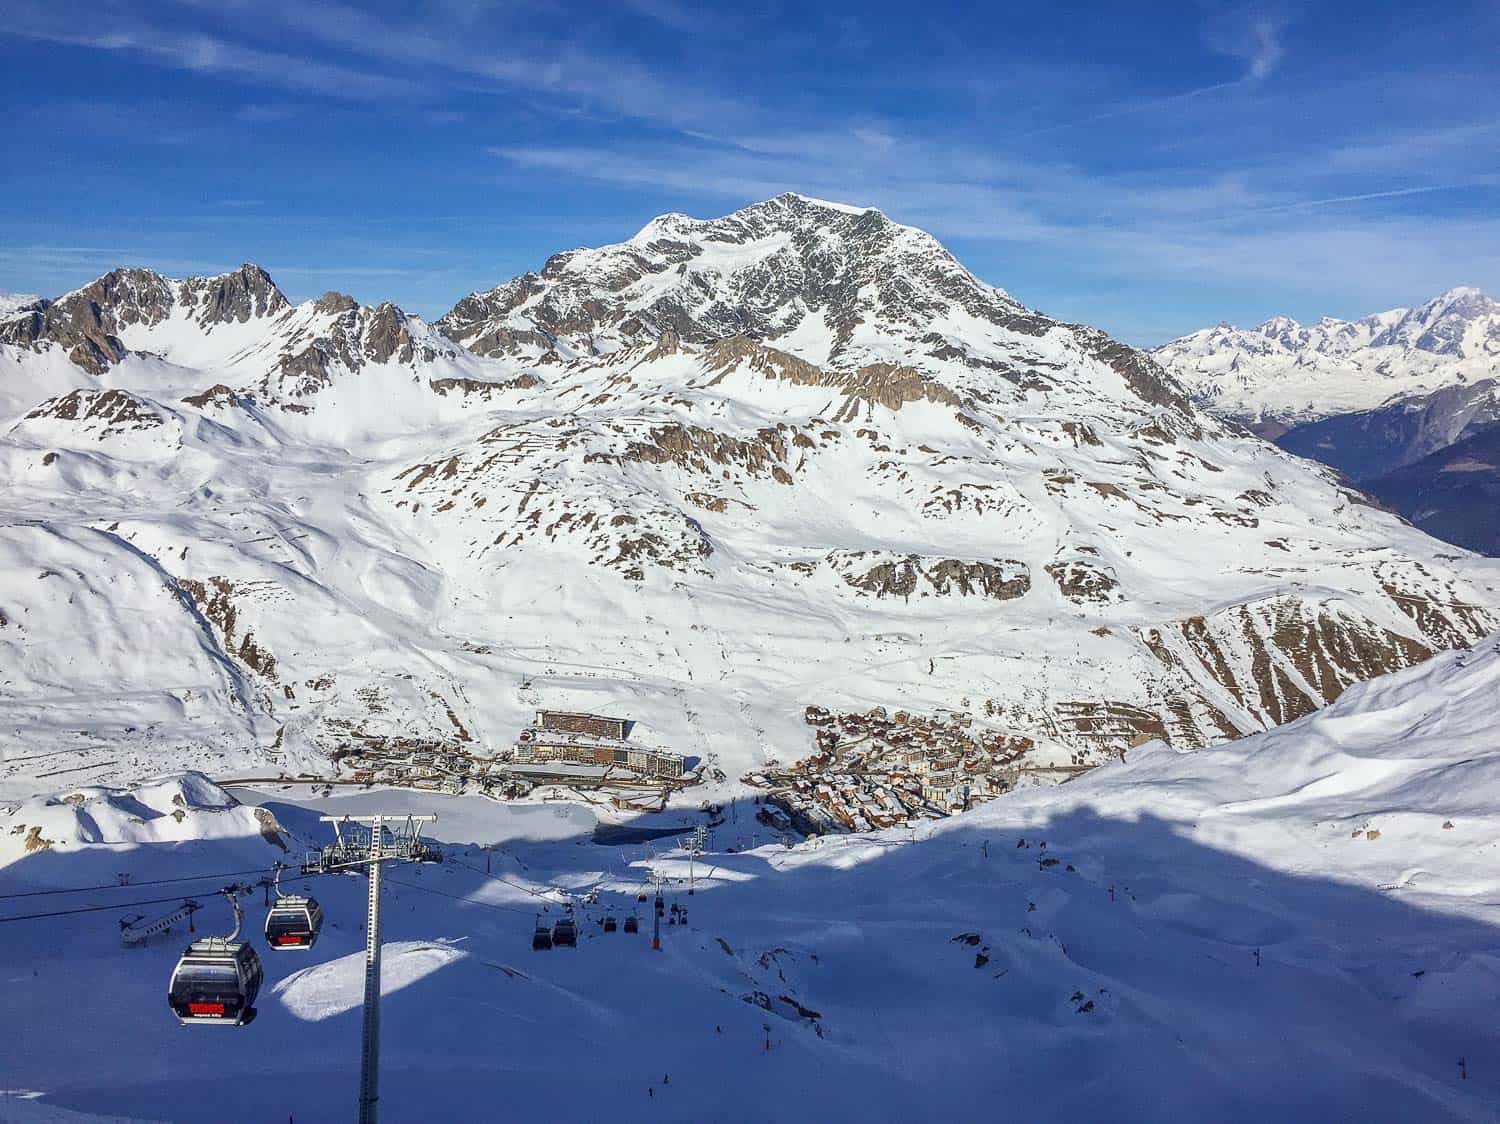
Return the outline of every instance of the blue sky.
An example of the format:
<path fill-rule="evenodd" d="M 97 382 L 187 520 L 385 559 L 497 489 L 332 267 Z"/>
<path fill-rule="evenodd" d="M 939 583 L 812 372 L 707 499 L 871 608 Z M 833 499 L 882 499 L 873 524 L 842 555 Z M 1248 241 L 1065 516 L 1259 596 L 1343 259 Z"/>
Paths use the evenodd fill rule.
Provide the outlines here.
<path fill-rule="evenodd" d="M 1219 3 L 1133 4 L 755 3 L 721 10 L 680 0 L 505 3 L 447 0 L 352 7 L 285 0 L 162 0 L 152 3 L 8 0 L 0 17 L 0 77 L 9 136 L 0 163 L 0 290 L 59 293 L 119 264 L 144 264 L 178 276 L 260 262 L 295 300 L 335 288 L 435 317 L 466 293 L 538 266 L 551 251 L 621 240 L 665 210 L 711 217 L 787 189 L 870 206 L 937 234 L 973 271 L 1031 305 L 1147 345 L 1222 319 L 1249 325 L 1279 312 L 1307 320 L 1415 303 L 1457 283 L 1500 293 L 1500 4 Z"/>

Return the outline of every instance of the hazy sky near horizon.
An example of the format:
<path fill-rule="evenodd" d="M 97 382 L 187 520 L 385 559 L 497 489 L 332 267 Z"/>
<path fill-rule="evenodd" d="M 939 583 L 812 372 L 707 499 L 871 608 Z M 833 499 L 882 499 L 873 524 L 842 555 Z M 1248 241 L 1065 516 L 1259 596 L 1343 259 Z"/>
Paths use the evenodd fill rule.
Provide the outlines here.
<path fill-rule="evenodd" d="M 510 3 L 444 0 L 350 6 L 286 0 L 9 0 L 0 14 L 0 78 L 10 129 L 0 167 L 0 290 L 58 294 L 118 265 L 147 265 L 173 275 L 221 271 L 248 260 L 264 265 L 294 300 L 334 288 L 436 317 L 466 293 L 536 267 L 553 251 L 618 241 L 667 210 L 711 217 L 788 189 L 866 206 L 934 232 L 976 274 L 1051 315 L 1099 325 L 1136 344 L 1153 344 L 1221 319 L 1251 325 L 1273 314 L 1350 316 L 1420 301 L 1456 284 L 1500 292 L 1500 5 L 1491 0 L 1438 5 L 1192 2 L 1153 4 L 752 3 L 719 7 L 674 0 Z"/>

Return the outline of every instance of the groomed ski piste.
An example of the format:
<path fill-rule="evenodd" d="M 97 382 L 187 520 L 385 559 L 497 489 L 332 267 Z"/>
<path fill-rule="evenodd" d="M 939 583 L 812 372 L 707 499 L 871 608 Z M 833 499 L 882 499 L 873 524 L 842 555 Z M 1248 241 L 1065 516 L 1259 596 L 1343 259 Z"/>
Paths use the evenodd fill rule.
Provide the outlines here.
<path fill-rule="evenodd" d="M 770 843 L 743 801 L 713 833 L 688 896 L 689 856 L 674 842 L 594 844 L 592 813 L 575 804 L 508 806 L 477 798 L 372 791 L 320 800 L 274 790 L 232 795 L 191 773 L 125 792 L 94 789 L 9 805 L 0 815 L 0 911 L 4 917 L 103 906 L 99 911 L 0 923 L 1 1120 L 314 1121 L 352 1118 L 357 1097 L 365 879 L 347 874 L 307 879 L 329 917 L 311 953 L 266 951 L 258 894 L 245 924 L 267 967 L 256 1021 L 241 1030 L 182 1029 L 165 1006 L 166 981 L 188 935 L 125 950 L 116 928 L 128 902 L 189 893 L 202 902 L 199 933 L 227 929 L 228 907 L 211 890 L 284 857 L 251 800 L 273 814 L 292 856 L 327 837 L 321 812 L 434 810 L 448 861 L 387 870 L 380 1110 L 384 1121 L 512 1119 L 713 1121 L 974 1119 L 1492 1121 L 1500 1112 L 1500 746 L 1500 634 L 1477 646 L 1352 688 L 1324 712 L 1214 749 L 1181 753 L 1154 742 L 1065 786 L 1026 791 L 915 830 Z M 553 920 L 570 898 L 581 921 L 578 948 L 530 951 L 536 913 Z M 688 924 L 662 927 L 662 950 L 651 951 L 651 903 L 637 900 L 655 870 Z M 640 934 L 602 931 L 607 910 L 641 917 Z M 36 891 L 113 884 L 128 870 L 133 886 L 58 895 Z"/>

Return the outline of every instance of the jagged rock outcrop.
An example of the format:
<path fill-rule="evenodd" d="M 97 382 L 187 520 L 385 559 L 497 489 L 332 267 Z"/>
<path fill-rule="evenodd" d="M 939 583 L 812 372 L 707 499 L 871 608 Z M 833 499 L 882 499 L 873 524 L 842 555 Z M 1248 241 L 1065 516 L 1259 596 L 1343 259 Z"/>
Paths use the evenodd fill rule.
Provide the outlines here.
<path fill-rule="evenodd" d="M 337 371 L 357 372 L 368 364 L 429 365 L 441 355 L 453 359 L 458 349 L 445 345 L 424 330 L 425 326 L 387 301 L 371 309 L 360 305 L 350 296 L 329 291 L 311 305 L 316 318 L 299 328 L 283 346 L 274 372 L 261 385 L 265 396 L 298 399 L 316 393 L 331 383 Z"/>
<path fill-rule="evenodd" d="M 914 554 L 898 557 L 867 551 L 834 551 L 827 556 L 827 564 L 851 587 L 878 597 L 974 596 L 996 601 L 1009 601 L 1023 596 L 1029 591 L 1031 583 L 1028 567 L 1021 561 L 999 559 L 984 561 L 919 557 Z"/>
<path fill-rule="evenodd" d="M 174 281 L 147 269 L 116 269 L 78 290 L 0 323 L 0 341 L 32 350 L 52 344 L 63 349 L 74 364 L 96 376 L 122 360 L 131 350 L 120 337 L 127 329 L 157 327 L 172 317 L 175 309 L 200 328 L 273 315 L 287 307 L 287 301 L 264 271 L 247 263 L 234 272 L 215 277 Z"/>
<path fill-rule="evenodd" d="M 163 425 L 163 417 L 149 402 L 125 391 L 117 390 L 95 391 L 76 390 L 41 404 L 27 415 L 28 420 L 49 418 L 70 421 L 98 421 L 111 430 L 143 429 Z"/>

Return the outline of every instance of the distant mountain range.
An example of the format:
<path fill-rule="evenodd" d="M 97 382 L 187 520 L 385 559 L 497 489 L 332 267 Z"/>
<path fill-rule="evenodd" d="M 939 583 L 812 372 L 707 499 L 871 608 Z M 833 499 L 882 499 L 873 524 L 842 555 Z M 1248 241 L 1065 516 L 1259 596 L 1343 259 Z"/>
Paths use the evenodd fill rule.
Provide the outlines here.
<path fill-rule="evenodd" d="M 295 305 L 253 264 L 216 277 L 177 279 L 128 268 L 0 319 L 0 688 L 7 701 L 0 790 L 61 770 L 74 785 L 178 768 L 332 773 L 343 755 L 421 745 L 505 749 L 540 704 L 627 715 L 641 738 L 731 775 L 815 750 L 804 708 L 900 714 L 915 738 L 941 716 L 1045 764 L 1095 764 L 1148 737 L 1194 748 L 1305 715 L 1356 682 L 1471 643 L 1500 624 L 1500 566 L 1451 549 L 1372 505 L 1338 476 L 1210 416 L 1156 360 L 1092 328 L 1053 321 L 974 277 L 931 236 L 872 211 L 786 194 L 711 221 L 667 214 L 616 246 L 557 254 L 536 271 L 466 297 L 434 326 L 388 303 L 368 307 L 335 292 Z"/>
<path fill-rule="evenodd" d="M 1500 305 L 1475 288 L 1454 288 L 1415 309 L 1398 308 L 1352 321 L 1324 318 L 1306 328 L 1288 317 L 1275 317 L 1250 330 L 1224 324 L 1204 329 L 1154 349 L 1153 356 L 1189 386 L 1197 402 L 1221 415 L 1237 418 L 1274 437 L 1276 430 L 1335 415 L 1372 409 L 1391 400 L 1490 377 L 1500 368 Z"/>
<path fill-rule="evenodd" d="M 1328 463 L 1421 527 L 1460 545 L 1493 554 L 1500 553 L 1500 525 L 1493 508 L 1500 489 L 1500 461 L 1492 457 L 1500 432 L 1500 305 L 1475 288 L 1455 288 L 1415 309 L 1396 309 L 1350 322 L 1325 318 L 1309 328 L 1281 316 L 1248 331 L 1224 325 L 1197 332 L 1156 349 L 1152 354 L 1188 386 L 1196 402 L 1216 414 L 1239 421 L 1291 451 Z"/>
<path fill-rule="evenodd" d="M 6 318 L 20 311 L 40 302 L 41 298 L 35 295 L 0 292 L 0 319 Z"/>

